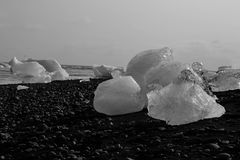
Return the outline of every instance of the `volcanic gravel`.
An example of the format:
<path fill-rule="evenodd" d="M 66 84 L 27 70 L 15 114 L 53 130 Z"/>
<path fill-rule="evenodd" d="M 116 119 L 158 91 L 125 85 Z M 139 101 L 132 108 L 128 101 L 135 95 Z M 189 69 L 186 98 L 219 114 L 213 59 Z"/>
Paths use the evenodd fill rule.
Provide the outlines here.
<path fill-rule="evenodd" d="M 203 120 L 194 123 L 178 126 L 168 126 L 162 121 L 153 119 L 148 116 L 146 110 L 137 113 L 120 116 L 107 116 L 96 112 L 93 107 L 94 92 L 98 84 L 104 80 L 93 79 L 87 82 L 81 82 L 78 80 L 58 81 L 47 84 L 22 84 L 30 88 L 25 90 L 17 90 L 17 84 L 0 86 L 0 160 L 9 159 L 32 159 L 36 160 L 41 159 L 50 159 L 89 160 L 93 159 L 102 160 L 133 160 L 137 159 L 148 160 L 195 159 L 223 159 L 228 160 L 233 159 L 240 160 L 240 90 L 215 93 L 218 98 L 218 102 L 224 106 L 226 110 L 226 114 L 219 118 Z"/>

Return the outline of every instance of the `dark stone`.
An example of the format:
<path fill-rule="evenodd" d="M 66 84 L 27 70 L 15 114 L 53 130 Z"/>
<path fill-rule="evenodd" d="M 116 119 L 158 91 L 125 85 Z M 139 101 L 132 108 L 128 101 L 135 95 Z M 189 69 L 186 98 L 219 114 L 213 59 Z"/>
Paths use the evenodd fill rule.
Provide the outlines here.
<path fill-rule="evenodd" d="M 226 153 L 221 153 L 217 155 L 216 158 L 218 160 L 231 160 L 232 159 L 230 154 Z"/>
<path fill-rule="evenodd" d="M 219 118 L 208 119 L 180 126 L 168 126 L 165 122 L 148 117 L 146 108 L 140 112 L 127 115 L 115 116 L 107 116 L 96 112 L 93 107 L 94 92 L 99 83 L 103 81 L 94 79 L 88 82 L 79 83 L 79 80 L 62 81 L 52 82 L 48 84 L 26 84 L 30 87 L 28 90 L 15 93 L 16 89 L 16 85 L 0 85 L 0 159 L 35 159 L 72 159 L 77 160 L 100 159 L 189 159 L 209 159 L 212 157 L 219 159 L 236 159 L 240 157 L 238 150 L 240 142 L 239 135 L 240 128 L 239 121 L 240 110 L 238 106 L 240 105 L 240 90 L 226 92 L 220 93 L 216 93 L 220 103 L 226 108 L 226 114 Z M 18 97 L 17 101 L 15 97 Z"/>

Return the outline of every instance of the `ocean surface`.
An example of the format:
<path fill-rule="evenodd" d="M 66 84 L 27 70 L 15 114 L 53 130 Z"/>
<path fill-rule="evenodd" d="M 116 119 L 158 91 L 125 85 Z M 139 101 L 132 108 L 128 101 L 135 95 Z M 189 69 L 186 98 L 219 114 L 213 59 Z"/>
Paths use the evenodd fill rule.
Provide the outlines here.
<path fill-rule="evenodd" d="M 93 77 L 93 73 L 92 68 L 91 66 L 71 65 L 62 65 L 63 68 L 69 73 L 70 77 L 69 79 L 82 79 L 89 78 Z M 21 82 L 12 76 L 9 70 L 9 68 L 1 68 L 0 66 L 0 85 L 3 84 L 8 84 L 21 83 Z"/>

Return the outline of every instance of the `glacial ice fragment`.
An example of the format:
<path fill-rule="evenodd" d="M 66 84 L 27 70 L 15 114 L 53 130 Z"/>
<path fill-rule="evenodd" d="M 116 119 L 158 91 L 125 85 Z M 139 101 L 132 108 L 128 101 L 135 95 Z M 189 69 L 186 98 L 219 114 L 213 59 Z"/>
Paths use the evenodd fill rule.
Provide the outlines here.
<path fill-rule="evenodd" d="M 101 83 L 100 83 L 95 92 L 94 103 L 94 109 L 100 113 L 103 113 L 107 115 L 119 115 L 131 113 L 141 111 L 143 108 L 145 103 L 142 103 L 141 97 L 139 93 L 140 93 L 140 88 L 139 86 L 134 79 L 130 76 L 125 76 L 117 78 L 108 80 Z"/>
<path fill-rule="evenodd" d="M 16 59 L 18 58 L 14 57 L 9 63 L 11 66 L 10 70 L 13 75 L 16 79 L 18 79 L 24 83 L 46 83 L 51 81 L 51 79 L 50 75 L 46 72 L 45 68 L 37 62 L 22 62 Z"/>
<path fill-rule="evenodd" d="M 211 87 L 212 91 L 217 92 L 232 90 L 240 89 L 240 71 L 238 70 L 226 70 L 224 71 L 218 72 L 215 76 L 215 77 L 210 80 L 209 83 Z"/>
<path fill-rule="evenodd" d="M 11 69 L 12 73 L 13 73 L 17 75 L 31 76 L 35 77 L 33 76 L 38 76 L 42 74 L 42 73 L 46 71 L 46 70 L 43 66 L 36 62 L 25 62 L 25 63 L 20 61 L 15 57 L 8 63 L 11 65 Z"/>
<path fill-rule="evenodd" d="M 164 62 L 168 62 L 173 61 L 173 57 L 171 49 L 167 47 L 163 47 L 165 48 L 157 49 L 147 50 L 139 53 L 134 57 L 131 59 L 127 66 L 126 73 L 126 75 L 129 75 L 133 77 L 140 86 L 142 88 L 145 86 L 144 79 L 146 73 L 151 69 L 159 65 Z"/>
<path fill-rule="evenodd" d="M 43 66 L 49 74 L 51 77 L 52 81 L 57 80 L 65 80 L 69 78 L 69 74 L 67 73 L 65 69 L 63 69 L 58 61 L 54 59 L 42 60 L 29 59 L 25 61 L 28 62 L 37 62 Z"/>
<path fill-rule="evenodd" d="M 207 94 L 198 84 L 194 82 L 194 75 L 191 75 L 191 72 L 184 70 L 176 80 L 165 87 L 159 90 L 159 89 L 154 90 L 148 93 L 148 115 L 153 118 L 162 120 L 166 121 L 167 124 L 172 125 L 180 125 L 189 123 L 208 118 L 220 117 L 225 113 L 225 109 L 215 101 L 215 99 Z"/>

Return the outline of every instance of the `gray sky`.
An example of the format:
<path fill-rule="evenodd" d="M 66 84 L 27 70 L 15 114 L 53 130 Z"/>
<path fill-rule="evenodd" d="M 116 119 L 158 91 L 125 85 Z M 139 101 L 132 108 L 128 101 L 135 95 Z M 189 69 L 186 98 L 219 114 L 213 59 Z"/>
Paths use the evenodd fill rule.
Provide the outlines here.
<path fill-rule="evenodd" d="M 239 41 L 240 35 L 240 25 L 239 16 L 240 0 L 0 0 L 0 61 L 7 61 L 15 55 L 20 59 L 27 58 L 34 58 L 41 59 L 54 58 L 64 64 L 77 64 L 82 65 L 101 64 L 118 65 L 125 66 L 131 58 L 140 51 L 167 46 L 173 48 L 175 60 L 186 62 L 199 61 L 203 61 L 207 68 L 215 68 L 220 65 L 232 65 L 236 67 L 240 67 Z"/>

